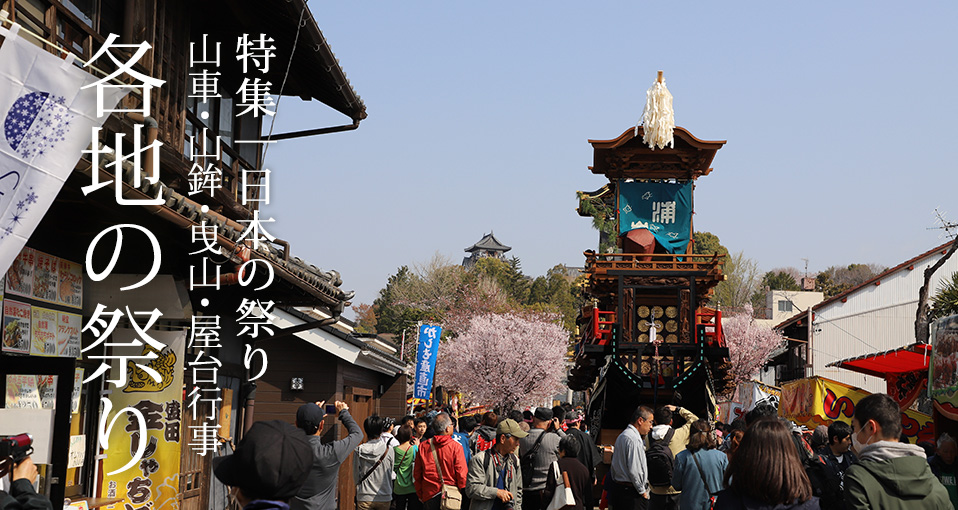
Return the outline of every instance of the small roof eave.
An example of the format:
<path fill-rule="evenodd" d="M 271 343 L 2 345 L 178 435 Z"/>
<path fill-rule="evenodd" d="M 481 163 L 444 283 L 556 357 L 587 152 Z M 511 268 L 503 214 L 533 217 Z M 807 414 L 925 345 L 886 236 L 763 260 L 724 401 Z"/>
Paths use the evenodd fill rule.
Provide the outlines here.
<path fill-rule="evenodd" d="M 352 364 L 356 364 L 362 351 L 362 345 L 358 345 L 324 328 L 319 327 L 314 329 L 294 333 L 294 335 L 310 344 Z M 296 326 L 308 322 L 301 317 L 282 309 L 273 309 L 274 318 L 271 322 L 281 328 Z"/>
<path fill-rule="evenodd" d="M 829 363 L 826 367 L 836 367 L 878 377 L 884 377 L 888 374 L 896 374 L 927 370 L 931 355 L 931 345 L 927 344 L 914 343 L 906 346 L 877 353 L 873 353 Z"/>
<path fill-rule="evenodd" d="M 674 128 L 674 142 L 672 146 L 659 149 L 650 148 L 642 141 L 644 127 L 629 128 L 616 138 L 608 140 L 588 140 L 594 149 L 593 164 L 590 168 L 592 173 L 604 175 L 611 180 L 628 178 L 643 179 L 676 179 L 682 181 L 693 180 L 711 173 L 711 164 L 718 150 L 723 147 L 726 141 L 709 141 L 698 139 L 685 129 L 680 127 Z"/>
<path fill-rule="evenodd" d="M 644 135 L 644 126 L 639 126 L 637 136 L 635 128 L 629 128 L 616 138 L 608 140 L 589 139 L 588 141 L 595 149 L 615 149 L 625 144 L 634 138 L 642 138 Z M 674 129 L 674 136 L 686 141 L 690 145 L 698 149 L 706 149 L 717 150 L 727 143 L 727 140 L 708 141 L 699 139 L 690 133 L 687 129 L 677 126 Z"/>

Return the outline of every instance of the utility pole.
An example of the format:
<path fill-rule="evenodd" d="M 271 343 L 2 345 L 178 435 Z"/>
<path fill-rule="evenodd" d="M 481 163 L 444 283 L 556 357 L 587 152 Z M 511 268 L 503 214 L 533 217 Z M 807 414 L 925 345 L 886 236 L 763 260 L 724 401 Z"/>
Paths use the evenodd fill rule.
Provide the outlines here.
<path fill-rule="evenodd" d="M 810 305 L 807 310 L 807 332 L 806 357 L 807 361 L 806 368 L 806 377 L 810 377 L 814 375 L 813 352 L 813 338 L 814 334 L 813 323 L 813 319 L 814 315 L 812 310 L 812 306 Z"/>

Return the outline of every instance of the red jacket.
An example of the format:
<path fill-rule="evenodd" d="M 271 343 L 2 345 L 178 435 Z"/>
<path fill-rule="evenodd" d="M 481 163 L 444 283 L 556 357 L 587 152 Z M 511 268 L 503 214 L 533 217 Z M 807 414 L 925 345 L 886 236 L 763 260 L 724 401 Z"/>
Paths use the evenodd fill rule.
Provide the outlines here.
<path fill-rule="evenodd" d="M 437 447 L 437 454 L 441 463 L 443 479 L 446 485 L 454 485 L 461 490 L 465 488 L 468 469 L 465 460 L 464 451 L 461 444 L 452 437 L 445 435 L 441 435 L 421 443 L 415 460 L 413 478 L 417 496 L 423 503 L 441 493 L 441 486 L 432 449 L 434 440 Z"/>

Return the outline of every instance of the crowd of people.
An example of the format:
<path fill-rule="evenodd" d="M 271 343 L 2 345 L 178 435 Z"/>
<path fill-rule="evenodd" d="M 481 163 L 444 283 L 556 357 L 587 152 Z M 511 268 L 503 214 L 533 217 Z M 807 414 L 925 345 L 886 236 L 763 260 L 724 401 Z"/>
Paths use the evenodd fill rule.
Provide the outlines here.
<path fill-rule="evenodd" d="M 302 406 L 297 414 L 297 430 L 279 422 L 255 424 L 233 455 L 217 462 L 214 474 L 231 487 L 236 502 L 244 509 L 333 509 L 337 507 L 338 467 L 352 454 L 352 481 L 355 485 L 355 505 L 359 510 L 642 510 L 813 509 L 958 508 L 954 461 L 958 446 L 949 434 L 941 434 L 934 456 L 920 446 L 901 441 L 902 427 L 899 406 L 887 395 L 875 394 L 858 402 L 851 425 L 839 421 L 815 430 L 808 442 L 795 425 L 778 417 L 775 408 L 761 405 L 728 426 L 699 418 L 687 409 L 670 405 L 656 409 L 640 406 L 615 442 L 610 467 L 601 468 L 602 454 L 585 428 L 581 412 L 566 405 L 498 415 L 493 412 L 453 420 L 448 412 L 435 411 L 403 418 L 397 422 L 373 414 L 359 427 L 342 401 L 335 404 L 338 418 L 349 432 L 344 439 L 321 443 L 324 415 L 322 402 Z M 285 428 L 288 438 L 278 439 L 275 432 Z"/>
<path fill-rule="evenodd" d="M 572 495 L 561 508 L 584 510 L 595 508 L 593 489 L 596 485 L 596 467 L 603 457 L 588 433 L 582 430 L 582 413 L 568 405 L 537 409 L 500 416 L 492 411 L 454 421 L 448 412 L 436 410 L 418 416 L 410 415 L 396 421 L 376 415 L 369 416 L 360 427 L 344 402 L 335 402 L 336 416 L 348 432 L 345 438 L 323 443 L 324 402 L 301 405 L 296 416 L 296 428 L 282 422 L 257 422 L 247 433 L 233 455 L 214 460 L 214 475 L 231 488 L 230 495 L 236 506 L 245 510 L 330 510 L 341 507 L 337 498 L 340 466 L 352 455 L 352 481 L 355 485 L 355 507 L 360 510 L 548 510 L 556 492 Z"/>
<path fill-rule="evenodd" d="M 686 423 L 678 429 L 672 427 L 672 406 L 657 410 L 642 406 L 633 413 L 630 424 L 617 438 L 610 473 L 603 484 L 611 510 L 664 509 L 715 510 L 766 509 L 770 510 L 851 509 L 958 509 L 954 464 L 958 446 L 949 434 L 940 435 L 936 454 L 929 457 L 926 449 L 903 440 L 900 408 L 895 401 L 883 393 L 868 396 L 857 403 L 851 425 L 837 421 L 814 432 L 810 446 L 797 426 L 778 417 L 775 407 L 761 405 L 727 427 L 719 427 L 679 410 Z"/>
<path fill-rule="evenodd" d="M 360 510 L 647 510 L 928 509 L 958 509 L 955 461 L 958 445 L 950 434 L 941 434 L 936 444 L 913 445 L 903 440 L 900 408 L 888 395 L 874 394 L 857 402 L 851 425 L 839 421 L 816 429 L 807 442 L 797 426 L 778 417 L 775 407 L 759 406 L 728 426 L 706 420 L 679 406 L 637 407 L 626 429 L 617 437 L 608 469 L 600 467 L 603 457 L 586 428 L 581 411 L 566 405 L 498 415 L 494 412 L 454 420 L 440 409 L 395 421 L 372 414 L 360 427 L 342 401 L 331 407 L 348 432 L 345 438 L 322 442 L 326 416 L 324 401 L 300 406 L 294 426 L 279 420 L 253 423 L 234 453 L 214 460 L 214 476 L 229 487 L 233 506 L 247 510 L 330 510 L 341 507 L 338 495 L 340 466 L 352 456 L 352 481 L 355 485 L 355 507 Z M 29 458 L 12 470 L 10 495 L 0 491 L 0 508 L 52 508 L 48 500 L 32 491 L 37 472 Z"/>

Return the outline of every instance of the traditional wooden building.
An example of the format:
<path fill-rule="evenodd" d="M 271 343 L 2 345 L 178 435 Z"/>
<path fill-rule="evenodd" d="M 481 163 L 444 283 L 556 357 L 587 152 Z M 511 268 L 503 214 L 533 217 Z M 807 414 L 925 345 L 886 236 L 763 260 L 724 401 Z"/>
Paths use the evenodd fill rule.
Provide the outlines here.
<path fill-rule="evenodd" d="M 61 260 L 82 262 L 95 235 L 112 226 L 131 222 L 148 229 L 158 240 L 163 252 L 158 274 L 149 285 L 132 291 L 120 290 L 151 270 L 148 240 L 127 238 L 110 277 L 98 282 L 83 274 L 82 305 L 76 310 L 86 325 L 97 306 L 158 308 L 163 314 L 151 330 L 189 333 L 193 316 L 222 318 L 220 362 L 217 382 L 198 386 L 202 390 L 220 387 L 223 402 L 199 405 L 200 414 L 213 412 L 222 441 L 238 441 L 252 420 L 270 418 L 293 420 L 297 402 L 325 399 L 352 399 L 355 408 L 399 414 L 404 392 L 400 363 L 381 341 L 342 331 L 342 313 L 354 293 L 343 290 L 340 276 L 291 255 L 291 243 L 280 239 L 254 247 L 242 234 L 258 209 L 258 196 L 263 174 L 248 173 L 247 197 L 242 196 L 244 172 L 262 169 L 265 143 L 356 129 L 366 116 L 365 106 L 349 83 L 304 0 L 257 2 L 250 1 L 166 2 L 154 0 L 79 2 L 51 0 L 6 0 L 1 3 L 11 22 L 22 25 L 21 33 L 36 34 L 36 43 L 56 54 L 70 52 L 88 61 L 113 32 L 125 43 L 149 42 L 151 48 L 133 69 L 166 82 L 150 96 L 150 118 L 113 112 L 104 125 L 99 143 L 112 143 L 118 132 L 130 140 L 136 124 L 146 124 L 145 135 L 160 141 L 160 183 L 132 177 L 139 170 L 124 162 L 121 180 L 87 195 L 81 190 L 97 175 L 102 183 L 114 179 L 110 156 L 101 156 L 97 167 L 87 154 L 82 158 L 26 246 Z M 44 488 L 57 508 L 64 497 L 130 503 L 122 497 L 110 498 L 97 439 L 101 396 L 111 393 L 103 377 L 81 387 L 77 409 L 70 411 L 75 368 L 92 373 L 99 364 L 88 356 L 108 353 L 102 345 L 77 358 L 0 353 L 0 388 L 13 375 L 58 375 L 49 433 L 51 457 L 44 471 Z M 238 115 L 240 99 L 234 96 L 244 78 L 232 51 L 243 34 L 270 36 L 277 56 L 272 68 L 257 77 L 273 84 L 272 93 L 316 101 L 346 116 L 343 124 L 264 136 L 263 116 Z M 195 419 L 187 410 L 191 388 L 184 386 L 177 408 L 176 436 L 181 442 L 178 479 L 159 481 L 182 509 L 211 508 L 211 455 L 198 455 L 190 446 Z M 218 73 L 220 96 L 199 102 L 190 87 L 190 43 L 205 40 L 224 43 Z M 200 279 L 207 287 L 191 285 L 191 268 L 201 264 L 190 230 L 203 223 L 218 227 L 215 243 L 221 252 L 221 279 Z M 274 339 L 266 335 L 251 341 L 242 336 L 239 308 L 245 298 L 275 303 Z M 222 150 L 211 164 L 221 173 L 223 186 L 212 193 L 191 193 L 192 154 L 216 145 Z M 244 366 L 245 350 L 264 349 L 270 366 L 260 383 L 259 413 L 254 385 L 248 381 L 259 365 Z M 238 267 L 248 260 L 260 260 L 259 268 L 269 266 L 274 278 L 268 287 L 266 271 L 241 275 Z M 117 205 L 115 189 L 127 199 L 163 198 L 160 205 Z M 294 373 L 309 381 L 309 391 L 291 394 L 290 379 Z M 105 267 L 111 253 L 101 249 L 91 254 L 95 267 Z M 127 108 L 142 107 L 142 96 L 130 95 L 121 102 Z M 186 360 L 197 359 L 202 349 L 190 343 L 183 354 Z M 67 461 L 75 445 L 81 452 L 79 466 Z M 301 337 L 313 335 L 329 337 L 318 346 Z M 103 72 L 113 71 L 108 60 L 95 62 Z M 90 346 L 95 338 L 83 332 L 82 347 Z M 329 379 L 313 380 L 330 366 Z M 237 284 L 244 276 L 250 285 Z"/>
<path fill-rule="evenodd" d="M 710 174 L 712 158 L 725 141 L 701 141 L 682 128 L 675 128 L 675 147 L 652 150 L 642 142 L 642 129 L 629 129 L 612 140 L 590 140 L 594 150 L 593 173 L 606 176 L 610 183 L 596 192 L 581 194 L 580 214 L 598 219 L 597 224 L 605 226 L 600 242 L 614 246 L 608 253 L 586 252 L 585 272 L 589 279 L 585 291 L 592 303 L 582 309 L 578 322 L 581 334 L 569 380 L 570 389 L 590 392 L 589 418 L 592 431 L 603 444 L 611 444 L 638 405 L 679 404 L 701 415 L 714 412 L 712 398 L 729 390 L 725 377 L 728 352 L 721 330 L 721 313 L 706 307 L 713 288 L 722 280 L 722 254 L 692 255 L 692 192 L 697 178 Z"/>

